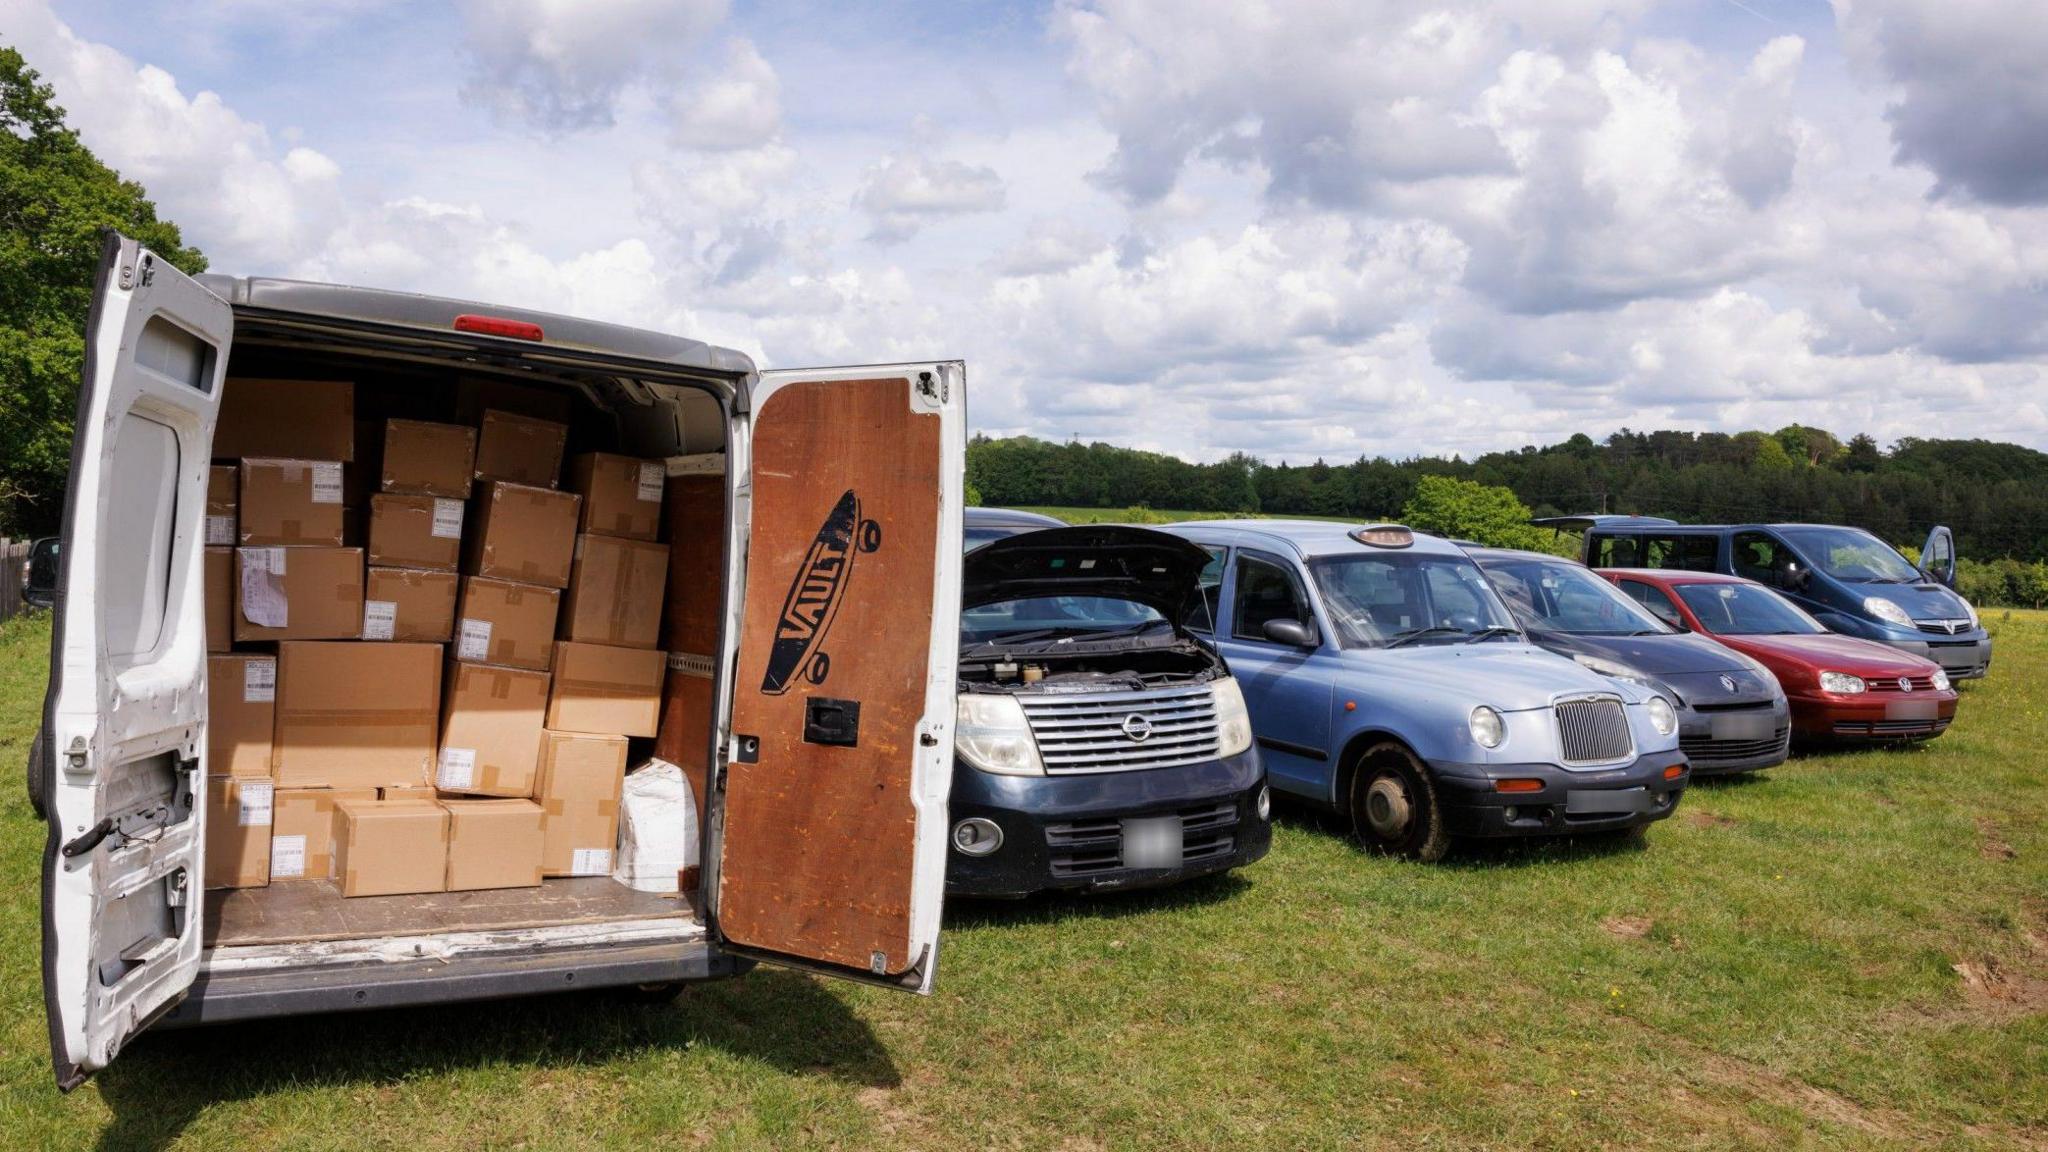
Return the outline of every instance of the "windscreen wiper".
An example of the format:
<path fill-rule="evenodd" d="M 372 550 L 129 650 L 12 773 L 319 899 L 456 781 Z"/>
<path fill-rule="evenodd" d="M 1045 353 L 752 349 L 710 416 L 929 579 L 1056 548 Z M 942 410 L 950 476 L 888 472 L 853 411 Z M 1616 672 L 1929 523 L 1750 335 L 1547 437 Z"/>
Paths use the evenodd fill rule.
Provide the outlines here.
<path fill-rule="evenodd" d="M 1386 647 L 1390 649 L 1399 647 L 1433 635 L 1455 635 L 1462 636 L 1468 634 L 1462 629 L 1445 626 L 1433 626 L 1402 633 L 1388 642 Z"/>
<path fill-rule="evenodd" d="M 1519 629 L 1503 626 L 1491 626 L 1469 633 L 1466 643 L 1473 643 L 1499 636 L 1521 636 Z"/>

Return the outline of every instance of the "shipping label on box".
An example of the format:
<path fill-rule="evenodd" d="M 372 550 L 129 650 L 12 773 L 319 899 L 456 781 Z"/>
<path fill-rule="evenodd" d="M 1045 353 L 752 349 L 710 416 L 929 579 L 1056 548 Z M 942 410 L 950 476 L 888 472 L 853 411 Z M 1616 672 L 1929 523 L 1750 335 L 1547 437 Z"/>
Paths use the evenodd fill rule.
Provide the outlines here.
<path fill-rule="evenodd" d="M 287 787 L 375 787 L 388 784 L 426 785 L 437 749 L 442 650 L 439 645 L 416 643 L 374 644 L 294 641 L 280 644 L 277 711 L 272 762 L 276 781 Z"/>
<path fill-rule="evenodd" d="M 539 886 L 542 878 L 542 809 L 528 798 L 511 799 L 450 799 L 441 801 L 450 818 L 446 890 L 457 891 Z"/>
<path fill-rule="evenodd" d="M 464 505 L 459 501 L 433 496 L 380 493 L 370 497 L 368 563 L 374 566 L 455 571 L 461 556 L 461 534 Z"/>
<path fill-rule="evenodd" d="M 237 541 L 244 546 L 342 546 L 344 533 L 343 466 L 340 462 L 261 458 L 244 459 L 241 465 L 237 513 Z"/>
<path fill-rule="evenodd" d="M 483 577 L 463 577 L 455 631 L 456 659 L 546 672 L 550 668 L 560 595 L 556 590 Z"/>
<path fill-rule="evenodd" d="M 355 639 L 361 632 L 364 571 L 361 548 L 290 547 L 261 547 L 237 549 L 236 609 L 233 615 L 233 639 L 238 642 L 277 640 Z"/>
<path fill-rule="evenodd" d="M 215 654 L 208 657 L 208 715 L 206 772 L 211 776 L 266 779 L 271 775 L 276 675 L 276 660 L 274 656 L 251 654 Z"/>
<path fill-rule="evenodd" d="M 534 798 L 542 810 L 543 849 L 541 870 L 548 876 L 610 875 L 617 834 L 618 808 L 629 746 L 624 736 L 547 731 L 543 736 Z"/>
<path fill-rule="evenodd" d="M 431 496 L 464 500 L 471 494 L 477 442 L 477 430 L 471 426 L 393 419 L 385 425 L 380 481 L 384 492 Z"/>
<path fill-rule="evenodd" d="M 237 512 L 239 481 L 239 468 L 232 465 L 218 465 L 210 467 L 206 511 L 205 542 L 207 546 L 234 546 L 237 542 Z"/>
<path fill-rule="evenodd" d="M 571 461 L 569 488 L 583 498 L 579 524 L 581 532 L 653 541 L 660 533 L 662 504 L 666 477 L 663 463 L 607 453 L 580 454 Z"/>
<path fill-rule="evenodd" d="M 451 572 L 372 567 L 366 573 L 363 639 L 447 643 L 452 639 L 461 576 Z"/>
<path fill-rule="evenodd" d="M 261 457 L 343 461 L 355 460 L 353 384 L 347 381 L 288 380 L 230 377 L 223 384 L 219 414 L 211 449 L 214 459 Z"/>
<path fill-rule="evenodd" d="M 670 547 L 658 543 L 587 534 L 578 537 L 571 582 L 563 601 L 558 635 L 563 639 L 618 646 L 656 648 L 659 637 Z"/>
<path fill-rule="evenodd" d="M 345 897 L 441 892 L 445 890 L 449 836 L 449 814 L 438 802 L 402 800 L 388 801 L 349 800 L 336 804 L 335 854 L 333 868 Z"/>
<path fill-rule="evenodd" d="M 318 789 L 278 788 L 275 793 L 269 875 L 272 882 L 299 879 L 332 879 L 337 804 L 347 800 L 376 801 L 379 797 L 376 789 Z"/>
<path fill-rule="evenodd" d="M 456 662 L 449 666 L 442 720 L 442 733 L 434 783 L 441 791 L 487 796 L 524 797 L 532 795 L 544 717 L 547 712 L 549 675 L 543 672 Z"/>
<path fill-rule="evenodd" d="M 572 493 L 510 483 L 494 482 L 484 485 L 469 510 L 473 519 L 462 566 L 465 573 L 560 589 L 568 585 L 574 555 L 580 498 Z"/>
<path fill-rule="evenodd" d="M 666 656 L 657 650 L 625 648 L 572 642 L 557 642 L 554 657 L 554 684 L 550 693 L 546 725 L 550 730 L 652 737 L 657 734 Z"/>
<path fill-rule="evenodd" d="M 550 488 L 558 484 L 567 436 L 567 425 L 494 409 L 485 411 L 481 422 L 475 461 L 475 478 L 483 481 L 498 480 Z"/>
<path fill-rule="evenodd" d="M 272 781 L 211 776 L 206 780 L 206 804 L 204 886 L 208 889 L 264 887 L 268 882 L 274 796 Z"/>
<path fill-rule="evenodd" d="M 235 616 L 235 549 L 208 547 L 203 552 L 203 581 L 206 645 L 209 652 L 228 652 L 232 647 Z"/>

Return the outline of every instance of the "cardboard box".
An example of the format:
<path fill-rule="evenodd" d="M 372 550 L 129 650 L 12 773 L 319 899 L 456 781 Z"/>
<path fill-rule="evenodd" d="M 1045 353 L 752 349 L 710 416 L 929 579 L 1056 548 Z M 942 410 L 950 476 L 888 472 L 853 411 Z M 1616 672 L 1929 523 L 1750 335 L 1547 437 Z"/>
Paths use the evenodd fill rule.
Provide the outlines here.
<path fill-rule="evenodd" d="M 506 481 L 549 488 L 557 487 L 567 438 L 567 424 L 491 409 L 484 412 L 478 437 L 474 469 L 475 479 Z"/>
<path fill-rule="evenodd" d="M 451 643 L 461 577 L 453 572 L 371 567 L 366 571 L 362 637 L 366 641 L 405 641 L 439 643 Z"/>
<path fill-rule="evenodd" d="M 215 654 L 208 657 L 208 686 L 207 773 L 211 776 L 266 779 L 270 778 L 278 662 L 274 656 L 253 654 Z"/>
<path fill-rule="evenodd" d="M 462 500 L 433 496 L 379 493 L 370 497 L 367 556 L 369 565 L 455 572 L 461 557 L 465 504 Z"/>
<path fill-rule="evenodd" d="M 586 453 L 572 458 L 569 471 L 569 489 L 582 497 L 580 532 L 652 541 L 658 538 L 662 524 L 661 514 L 667 477 L 664 462 L 604 453 Z"/>
<path fill-rule="evenodd" d="M 439 791 L 430 785 L 381 786 L 376 790 L 376 798 L 384 801 L 403 800 L 436 800 L 439 796 Z"/>
<path fill-rule="evenodd" d="M 235 610 L 235 549 L 223 547 L 206 547 L 203 558 L 206 647 L 209 652 L 225 652 L 231 649 L 234 636 Z"/>
<path fill-rule="evenodd" d="M 484 485 L 470 505 L 471 524 L 463 572 L 559 589 L 568 585 L 576 546 L 576 526 L 581 498 L 573 494 L 518 484 L 492 482 Z"/>
<path fill-rule="evenodd" d="M 243 459 L 240 474 L 237 541 L 244 546 L 343 546 L 345 512 L 343 466 L 340 462 L 265 458 Z"/>
<path fill-rule="evenodd" d="M 205 545 L 210 546 L 234 546 L 237 542 L 239 468 L 233 465 L 215 465 L 210 468 L 206 508 Z"/>
<path fill-rule="evenodd" d="M 657 733 L 666 656 L 657 650 L 625 648 L 564 641 L 554 645 L 554 682 L 549 697 L 545 726 L 551 730 L 650 737 Z"/>
<path fill-rule="evenodd" d="M 292 641 L 279 645 L 279 690 L 272 762 L 273 776 L 282 787 L 375 787 L 388 784 L 424 785 L 428 781 L 437 750 L 442 651 L 439 645 L 411 643 L 376 644 Z"/>
<path fill-rule="evenodd" d="M 282 788 L 276 789 L 270 851 L 269 876 L 272 883 L 300 879 L 330 879 L 334 877 L 333 858 L 336 835 L 336 805 L 343 800 L 377 801 L 376 789 L 306 789 Z"/>
<path fill-rule="evenodd" d="M 455 417 L 459 422 L 474 426 L 479 424 L 487 411 L 493 409 L 534 418 L 567 423 L 574 412 L 574 393 L 561 387 L 527 383 L 500 376 L 465 376 L 457 378 Z"/>
<path fill-rule="evenodd" d="M 534 797 L 542 811 L 543 846 L 541 864 L 543 876 L 611 875 L 617 834 L 618 812 L 629 742 L 622 736 L 547 731 L 543 734 Z"/>
<path fill-rule="evenodd" d="M 560 594 L 557 590 L 477 576 L 462 577 L 453 658 L 464 661 L 543 671 L 550 669 Z"/>
<path fill-rule="evenodd" d="M 550 676 L 544 672 L 456 662 L 449 664 L 439 754 L 433 782 L 440 791 L 485 796 L 526 797 L 532 794 L 542 728 L 548 705 Z"/>
<path fill-rule="evenodd" d="M 383 801 L 347 800 L 336 804 L 335 845 L 333 869 L 345 897 L 441 892 L 445 890 L 450 816 L 438 802 L 409 800 Z"/>
<path fill-rule="evenodd" d="M 450 818 L 446 889 L 457 891 L 539 886 L 542 878 L 542 809 L 527 798 L 513 799 L 453 799 L 441 801 Z"/>
<path fill-rule="evenodd" d="M 293 547 L 256 547 L 237 549 L 233 637 L 236 642 L 283 640 L 356 639 L 362 626 L 364 576 L 363 553 L 360 548 Z"/>
<path fill-rule="evenodd" d="M 653 649 L 659 638 L 670 546 L 664 544 L 588 534 L 578 536 L 569 588 L 563 600 L 558 629 L 559 638 L 584 642 Z"/>
<path fill-rule="evenodd" d="M 212 450 L 214 459 L 261 457 L 350 461 L 354 459 L 354 385 L 347 381 L 286 380 L 230 377 L 224 383 Z"/>
<path fill-rule="evenodd" d="M 477 444 L 477 430 L 472 426 L 394 419 L 385 424 L 381 471 L 382 491 L 465 500 L 470 496 Z"/>
<path fill-rule="evenodd" d="M 269 862 L 274 796 L 273 784 L 268 780 L 210 777 L 206 781 L 206 813 L 204 858 L 204 888 L 215 889 L 265 887 L 269 880 Z"/>
<path fill-rule="evenodd" d="M 672 460 L 665 501 L 666 537 L 672 548 L 660 646 L 672 652 L 710 653 L 717 649 L 723 602 L 727 517 L 723 455 L 699 455 Z"/>

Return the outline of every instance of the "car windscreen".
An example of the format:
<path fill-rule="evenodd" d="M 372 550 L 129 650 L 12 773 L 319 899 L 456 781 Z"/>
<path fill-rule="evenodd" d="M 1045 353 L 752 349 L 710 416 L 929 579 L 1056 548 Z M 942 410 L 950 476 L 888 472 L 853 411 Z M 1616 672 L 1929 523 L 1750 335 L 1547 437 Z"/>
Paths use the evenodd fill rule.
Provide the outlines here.
<path fill-rule="evenodd" d="M 1751 584 L 1717 583 L 1678 584 L 1675 591 L 1708 632 L 1725 635 L 1821 634 L 1827 631 L 1807 614 L 1770 589 Z"/>
<path fill-rule="evenodd" d="M 1465 642 L 1498 637 L 1520 638 L 1520 630 L 1475 563 L 1467 557 L 1420 553 L 1392 552 L 1319 558 L 1309 565 L 1341 644 L 1349 648 L 1377 648 Z"/>
<path fill-rule="evenodd" d="M 1494 587 L 1524 625 L 1531 629 L 1569 634 L 1621 636 L 1671 633 L 1672 629 L 1616 587 L 1579 564 L 1550 559 L 1487 561 L 1483 566 Z"/>
<path fill-rule="evenodd" d="M 1103 636 L 1115 632 L 1140 632 L 1169 625 L 1159 613 L 1148 606 L 1123 599 L 1080 595 L 1016 598 L 964 609 L 961 615 L 961 642 L 963 646 L 994 641 L 1051 640 L 1063 637 L 1086 638 Z"/>
<path fill-rule="evenodd" d="M 1915 583 L 1924 579 L 1921 573 L 1891 546 L 1864 530 L 1837 526 L 1782 528 L 1780 532 L 1810 564 L 1828 575 L 1845 581 L 1863 583 Z"/>

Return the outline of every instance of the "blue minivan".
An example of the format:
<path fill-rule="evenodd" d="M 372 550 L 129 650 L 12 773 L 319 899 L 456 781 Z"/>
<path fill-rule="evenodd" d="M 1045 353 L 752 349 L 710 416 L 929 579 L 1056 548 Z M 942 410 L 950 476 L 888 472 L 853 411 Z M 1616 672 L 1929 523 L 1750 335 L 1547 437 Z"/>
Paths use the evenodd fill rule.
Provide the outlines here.
<path fill-rule="evenodd" d="M 1883 643 L 1938 663 L 1951 679 L 1982 678 L 1989 670 L 1993 645 L 1971 605 L 1954 591 L 1956 556 L 1953 535 L 1947 527 L 1934 527 L 1923 548 L 1919 567 L 1877 536 L 1857 527 L 1814 524 L 1685 525 L 1660 517 L 1584 515 L 1537 519 L 1536 525 L 1584 533 L 1584 562 L 1594 568 L 1659 568 L 1721 573 L 1755 580 L 1780 591 L 1834 632 Z"/>

